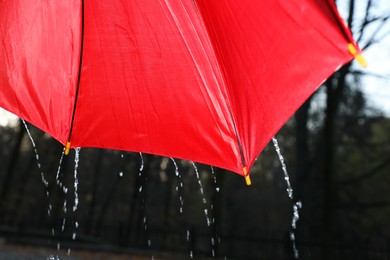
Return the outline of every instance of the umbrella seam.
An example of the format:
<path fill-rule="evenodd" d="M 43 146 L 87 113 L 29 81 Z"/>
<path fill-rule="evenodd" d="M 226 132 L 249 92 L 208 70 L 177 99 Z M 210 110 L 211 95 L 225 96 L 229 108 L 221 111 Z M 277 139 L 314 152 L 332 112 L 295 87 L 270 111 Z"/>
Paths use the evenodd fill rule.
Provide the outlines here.
<path fill-rule="evenodd" d="M 235 135 L 236 135 L 237 143 L 241 159 L 243 168 L 247 167 L 247 166 L 240 137 L 237 130 L 235 117 L 232 111 L 232 108 L 230 95 L 228 89 L 226 88 L 227 84 L 226 73 L 224 73 L 221 69 L 222 66 L 224 68 L 223 64 L 215 53 L 216 49 L 214 45 L 211 40 L 210 33 L 203 19 L 203 17 L 196 3 L 196 0 L 192 1 L 198 15 L 200 22 L 206 33 L 205 33 L 210 43 L 211 48 L 215 51 L 212 54 L 216 61 L 219 66 L 216 67 L 219 72 L 223 81 L 227 98 L 227 104 L 231 118 Z"/>
<path fill-rule="evenodd" d="M 67 142 L 70 144 L 72 134 L 73 130 L 73 126 L 75 118 L 76 109 L 78 100 L 79 88 L 80 88 L 81 74 L 83 57 L 84 43 L 84 0 L 81 0 L 81 29 L 80 48 L 79 67 L 78 74 L 77 83 L 76 87 L 74 103 L 72 112 L 72 116 L 70 124 L 70 128 Z"/>

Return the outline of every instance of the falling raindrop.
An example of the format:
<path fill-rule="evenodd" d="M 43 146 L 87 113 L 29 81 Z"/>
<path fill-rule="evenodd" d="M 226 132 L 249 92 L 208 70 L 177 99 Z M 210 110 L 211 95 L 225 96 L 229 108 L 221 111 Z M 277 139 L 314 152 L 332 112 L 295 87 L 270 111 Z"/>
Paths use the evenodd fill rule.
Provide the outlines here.
<path fill-rule="evenodd" d="M 213 178 L 215 186 L 216 191 L 219 192 L 220 190 L 220 188 L 217 183 L 216 172 L 215 174 L 214 168 L 215 167 L 211 166 L 211 171 Z"/>
<path fill-rule="evenodd" d="M 79 200 L 78 191 L 78 187 L 79 183 L 77 175 L 78 175 L 78 170 L 80 158 L 80 152 L 81 148 L 75 148 L 75 157 L 74 162 L 75 160 L 74 173 L 74 196 L 73 213 L 74 211 L 75 213 L 78 208 Z M 76 233 L 79 226 L 79 224 L 76 220 L 74 223 L 74 231 L 72 234 L 72 240 L 75 240 L 77 236 L 77 234 Z M 68 250 L 68 255 L 70 255 L 70 247 Z"/>
<path fill-rule="evenodd" d="M 184 200 L 182 196 L 183 192 L 183 183 L 181 174 L 180 174 L 178 166 L 175 160 L 172 157 L 170 158 L 174 165 L 175 169 L 175 175 L 178 179 L 179 183 L 180 184 L 176 186 L 176 190 L 179 194 L 179 203 L 180 201 L 179 213 L 182 214 L 183 212 L 184 204 Z"/>
<path fill-rule="evenodd" d="M 282 170 L 284 174 L 284 178 L 286 182 L 287 186 L 287 192 L 290 199 L 293 199 L 293 190 L 290 183 L 289 178 L 289 177 L 283 156 L 282 156 L 281 152 L 277 139 L 274 137 L 272 140 L 276 151 L 280 162 L 282 167 Z"/>
<path fill-rule="evenodd" d="M 40 172 L 41 178 L 41 180 L 45 188 L 46 192 L 45 191 L 46 196 L 49 201 L 49 203 L 47 213 L 49 217 L 51 216 L 52 206 L 50 199 L 49 183 L 46 179 L 43 172 L 42 166 L 41 166 L 39 154 L 36 145 L 32 136 L 26 123 L 23 119 L 21 119 L 25 128 L 29 138 L 32 144 L 36 159 L 38 168 Z M 61 156 L 59 167 L 56 177 L 59 173 L 63 156 Z M 52 227 L 51 231 L 53 238 L 55 235 L 55 231 Z M 48 259 L 58 259 L 58 256 L 55 258 L 51 255 Z"/>
<path fill-rule="evenodd" d="M 195 171 L 197 180 L 199 185 L 201 196 L 202 194 L 202 201 L 205 206 L 204 212 L 205 214 L 205 216 L 208 226 L 210 226 L 210 219 L 208 214 L 207 205 L 207 201 L 205 196 L 203 186 L 200 177 L 198 169 L 196 165 L 192 160 L 191 163 L 192 164 Z"/>
<path fill-rule="evenodd" d="M 141 161 L 141 165 L 140 166 L 139 171 L 142 172 L 144 168 L 144 161 L 142 153 L 139 153 Z"/>
<path fill-rule="evenodd" d="M 22 118 L 22 121 L 29 137 L 31 141 L 35 155 L 37 163 L 38 169 L 40 170 L 42 183 L 43 183 L 46 189 L 46 194 L 49 199 L 49 194 L 50 196 L 48 189 L 49 184 L 47 180 L 46 180 L 41 166 L 40 159 L 36 146 L 35 142 L 34 141 L 27 125 L 25 121 Z M 52 204 L 49 204 L 49 208 L 51 205 Z"/>
<path fill-rule="evenodd" d="M 63 208 L 63 212 L 66 213 L 67 211 L 67 200 L 64 200 Z"/>
<path fill-rule="evenodd" d="M 62 151 L 62 152 L 57 170 L 56 175 L 56 183 L 62 190 L 65 195 L 67 193 L 67 189 L 60 179 L 61 169 L 62 164 L 64 156 L 65 151 L 65 147 Z M 65 228 L 65 217 L 64 217 L 62 222 L 61 231 L 63 232 Z M 64 213 L 66 213 L 66 199 L 65 197 L 63 208 Z M 57 242 L 57 251 L 60 251 L 60 246 L 61 248 L 60 242 Z M 53 235 L 54 237 L 54 234 Z"/>
<path fill-rule="evenodd" d="M 64 148 L 61 155 L 60 159 L 59 164 L 56 175 L 56 182 L 58 186 L 62 187 L 63 185 L 61 181 L 60 182 L 60 177 L 61 167 L 64 156 L 65 148 Z"/>
<path fill-rule="evenodd" d="M 74 213 L 77 209 L 79 203 L 78 190 L 78 185 L 79 183 L 77 175 L 78 171 L 79 162 L 80 158 L 80 148 L 75 148 L 75 159 L 74 176 L 74 202 L 73 211 Z"/>
<path fill-rule="evenodd" d="M 192 160 L 191 163 L 192 164 L 195 171 L 197 180 L 199 185 L 201 196 L 202 194 L 202 201 L 205 207 L 204 212 L 208 228 L 209 227 L 211 227 L 211 221 L 209 216 L 209 212 L 207 208 L 207 201 L 204 192 L 203 186 L 200 178 L 199 171 L 196 165 Z M 211 237 L 211 246 L 212 254 L 215 254 L 215 248 L 214 241 L 214 237 Z"/>
<path fill-rule="evenodd" d="M 63 232 L 65 230 L 66 220 L 64 217 L 63 220 L 61 230 Z"/>
<path fill-rule="evenodd" d="M 299 219 L 299 209 L 302 208 L 302 203 L 301 201 L 297 201 L 293 206 L 293 213 L 291 225 L 290 240 L 292 243 L 294 255 L 294 258 L 298 259 L 299 258 L 299 254 L 298 249 L 297 249 L 295 240 L 296 240 L 295 236 L 296 224 Z M 290 181 L 289 177 L 283 156 L 282 156 L 280 148 L 277 139 L 274 137 L 272 140 L 280 162 L 282 167 L 282 170 L 284 174 L 284 178 L 286 182 L 287 186 L 287 191 L 288 195 L 291 200 L 294 198 L 293 195 L 293 190 Z"/>
<path fill-rule="evenodd" d="M 188 241 L 191 245 L 190 241 L 191 237 L 191 233 L 190 230 L 187 229 L 186 235 L 187 243 Z M 193 258 L 193 253 L 192 248 L 191 246 L 189 254 L 191 259 Z"/>
<path fill-rule="evenodd" d="M 122 153 L 120 154 L 122 166 L 124 163 L 124 154 Z M 123 177 L 124 175 L 124 174 L 123 170 L 120 170 L 118 174 L 120 176 L 118 177 Z"/>
<path fill-rule="evenodd" d="M 301 201 L 297 201 L 293 207 L 293 217 L 291 225 L 293 229 L 296 229 L 296 224 L 299 219 L 299 209 L 302 208 L 302 203 Z"/>
<path fill-rule="evenodd" d="M 141 184 L 138 191 L 139 191 L 139 193 L 143 192 L 143 200 L 142 198 L 141 208 L 144 209 L 144 215 L 143 220 L 144 230 L 146 234 L 148 227 L 148 222 L 146 212 L 147 214 L 147 206 L 145 200 L 145 194 L 146 190 L 144 189 L 143 188 L 142 184 Z M 144 163 L 143 154 L 141 153 L 139 153 L 141 162 L 139 170 L 139 177 L 142 177 L 144 168 Z M 148 238 L 147 242 L 149 249 L 152 247 L 152 242 L 150 238 Z M 146 186 L 147 178 L 145 175 L 143 184 Z M 154 259 L 154 257 L 152 254 L 152 259 Z"/>

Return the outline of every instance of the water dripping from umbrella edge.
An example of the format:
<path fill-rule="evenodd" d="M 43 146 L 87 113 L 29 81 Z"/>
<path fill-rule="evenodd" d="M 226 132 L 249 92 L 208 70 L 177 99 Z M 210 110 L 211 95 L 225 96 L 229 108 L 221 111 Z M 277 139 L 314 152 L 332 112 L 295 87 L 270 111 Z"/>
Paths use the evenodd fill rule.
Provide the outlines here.
<path fill-rule="evenodd" d="M 293 214 L 291 224 L 291 230 L 289 236 L 290 240 L 292 243 L 294 258 L 297 259 L 299 258 L 299 252 L 296 245 L 296 240 L 295 236 L 296 224 L 299 219 L 299 209 L 302 208 L 302 203 L 301 201 L 297 201 L 293 206 Z M 293 194 L 293 190 L 291 185 L 290 180 L 282 153 L 281 152 L 277 139 L 273 136 L 272 141 L 274 146 L 280 162 L 282 167 L 282 169 L 286 183 L 287 187 L 287 192 L 290 199 L 292 200 L 294 199 Z"/>
<path fill-rule="evenodd" d="M 207 224 L 208 227 L 211 227 L 212 223 L 209 216 L 209 210 L 207 207 L 207 202 L 202 183 L 200 177 L 199 171 L 196 165 L 192 160 L 191 163 L 194 169 L 198 183 L 202 197 L 202 201 L 205 207 L 204 210 L 204 214 Z M 211 245 L 212 257 L 215 257 L 215 240 L 214 236 L 211 236 L 210 241 Z"/>

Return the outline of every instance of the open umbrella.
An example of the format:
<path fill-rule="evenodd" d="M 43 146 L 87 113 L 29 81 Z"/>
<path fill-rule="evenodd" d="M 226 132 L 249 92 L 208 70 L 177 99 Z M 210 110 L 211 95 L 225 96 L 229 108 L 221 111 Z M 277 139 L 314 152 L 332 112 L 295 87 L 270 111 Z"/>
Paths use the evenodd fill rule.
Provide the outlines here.
<path fill-rule="evenodd" d="M 271 138 L 295 111 L 316 89 L 321 83 L 343 64 L 356 57 L 360 60 L 360 52 L 331 0 L 274 0 L 270 1 L 248 0 L 72 0 L 63 1 L 14 0 L 0 2 L 0 106 L 28 121 L 48 133 L 67 147 L 98 147 L 143 152 L 191 160 L 221 167 L 246 176 L 258 155 Z"/>

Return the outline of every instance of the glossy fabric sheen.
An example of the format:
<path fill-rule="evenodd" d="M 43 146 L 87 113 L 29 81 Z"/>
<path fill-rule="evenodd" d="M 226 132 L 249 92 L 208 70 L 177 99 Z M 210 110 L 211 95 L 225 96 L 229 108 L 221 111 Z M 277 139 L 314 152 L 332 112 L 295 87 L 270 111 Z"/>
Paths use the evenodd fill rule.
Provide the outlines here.
<path fill-rule="evenodd" d="M 346 46 L 353 40 L 336 12 L 335 6 L 326 0 L 276 0 L 270 1 L 248 0 L 154 0 L 100 1 L 84 0 L 84 35 L 83 58 L 71 140 L 72 147 L 97 147 L 149 153 L 191 160 L 221 167 L 241 174 L 244 166 L 250 168 L 261 151 L 271 138 L 304 101 L 339 67 L 352 59 Z M 64 144 L 68 141 L 76 93 L 81 44 L 82 10 L 80 1 L 21 1 L 0 1 L 0 105 L 42 129 Z"/>

